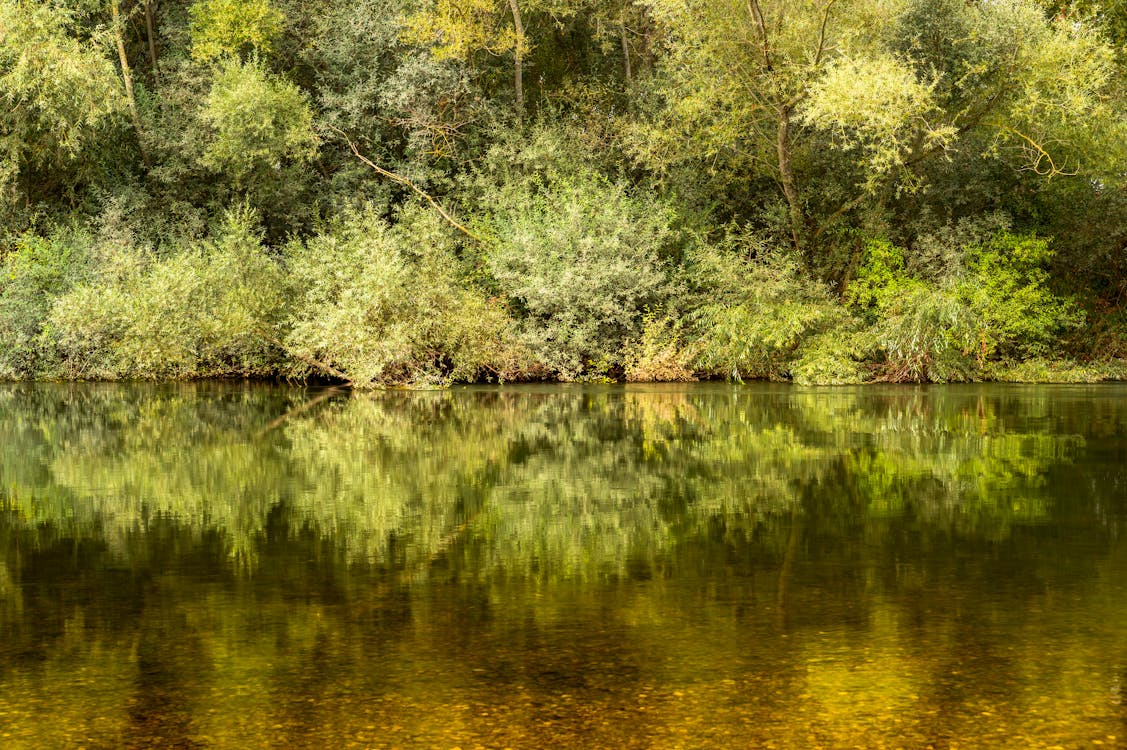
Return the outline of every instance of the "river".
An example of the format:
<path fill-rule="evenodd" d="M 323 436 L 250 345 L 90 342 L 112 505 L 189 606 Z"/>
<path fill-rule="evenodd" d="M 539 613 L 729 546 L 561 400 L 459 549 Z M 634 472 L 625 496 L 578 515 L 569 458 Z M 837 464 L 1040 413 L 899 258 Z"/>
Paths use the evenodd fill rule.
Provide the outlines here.
<path fill-rule="evenodd" d="M 785 385 L 513 386 L 367 394 L 274 385 L 201 383 L 184 385 L 0 384 L 0 745 L 5 748 L 824 747 L 1127 747 L 1127 386 L 799 387 Z"/>

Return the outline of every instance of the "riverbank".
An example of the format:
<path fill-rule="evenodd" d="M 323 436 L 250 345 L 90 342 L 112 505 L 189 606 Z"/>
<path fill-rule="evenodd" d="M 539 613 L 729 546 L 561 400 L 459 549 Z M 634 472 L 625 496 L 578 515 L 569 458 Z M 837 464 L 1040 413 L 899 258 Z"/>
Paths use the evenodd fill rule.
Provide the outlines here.
<path fill-rule="evenodd" d="M 1095 384 L 1127 381 L 1127 360 L 1114 360 L 1081 364 L 1071 361 L 1031 360 L 1006 366 L 994 365 L 982 378 L 944 381 L 948 384 L 991 383 L 1005 384 Z M 47 383 L 51 382 L 92 383 L 132 383 L 225 382 L 248 380 L 266 383 L 287 383 L 352 388 L 354 384 L 346 380 L 320 376 L 298 379 L 281 374 L 244 374 L 227 372 L 208 375 L 162 378 L 71 378 L 45 377 L 37 378 L 0 376 L 0 383 Z M 456 385 L 476 385 L 525 383 L 566 384 L 600 383 L 604 384 L 713 382 L 727 380 L 731 382 L 768 382 L 795 383 L 789 379 L 732 379 L 706 373 L 691 373 L 683 377 L 668 378 L 630 379 L 601 376 L 587 379 L 567 380 L 528 377 L 503 379 L 491 378 L 474 381 L 426 382 L 378 385 L 369 383 L 363 389 L 379 389 L 428 390 Z M 871 379 L 852 381 L 836 381 L 832 383 L 802 382 L 798 385 L 854 385 L 877 386 L 892 384 L 887 380 Z"/>
<path fill-rule="evenodd" d="M 1123 340 L 1116 317 L 1084 305 L 1083 298 L 1053 292 L 1045 269 L 1052 256 L 1047 239 L 996 228 L 958 245 L 960 272 L 940 279 L 911 269 L 902 249 L 884 241 L 869 241 L 848 284 L 834 285 L 816 279 L 786 250 L 770 250 L 751 235 L 734 235 L 719 244 L 695 239 L 664 260 L 648 243 L 581 253 L 584 237 L 531 246 L 518 257 L 502 244 L 484 251 L 459 246 L 434 211 L 411 207 L 391 221 L 370 210 L 353 212 L 315 234 L 274 249 L 266 245 L 254 211 L 230 210 L 205 239 L 182 238 L 161 252 L 146 243 L 75 228 L 22 235 L 0 259 L 0 379 L 169 380 L 217 377 L 326 378 L 360 388 L 444 386 L 459 382 L 773 380 L 810 384 L 877 382 L 1091 382 L 1124 377 Z"/>

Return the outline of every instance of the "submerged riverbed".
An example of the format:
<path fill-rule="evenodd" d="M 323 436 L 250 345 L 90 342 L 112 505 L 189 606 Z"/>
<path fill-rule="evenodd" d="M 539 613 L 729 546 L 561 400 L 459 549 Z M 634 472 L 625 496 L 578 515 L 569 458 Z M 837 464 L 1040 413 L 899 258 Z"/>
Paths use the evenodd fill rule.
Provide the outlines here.
<path fill-rule="evenodd" d="M 1124 747 L 1127 739 L 1127 387 L 966 386 L 811 389 L 776 385 L 532 386 L 368 395 L 259 385 L 128 386 L 0 384 L 0 745 L 6 748 L 231 747 Z"/>

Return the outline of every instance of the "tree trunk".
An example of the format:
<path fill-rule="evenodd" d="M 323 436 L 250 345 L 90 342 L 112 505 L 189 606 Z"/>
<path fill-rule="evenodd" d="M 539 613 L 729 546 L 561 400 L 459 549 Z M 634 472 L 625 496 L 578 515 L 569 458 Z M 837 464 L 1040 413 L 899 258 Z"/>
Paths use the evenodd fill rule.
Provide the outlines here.
<path fill-rule="evenodd" d="M 518 121 L 522 121 L 524 113 L 523 68 L 524 44 L 524 27 L 517 0 L 509 0 L 512 13 L 516 38 L 515 51 L 515 87 L 516 109 Z"/>
<path fill-rule="evenodd" d="M 802 248 L 801 237 L 804 232 L 804 217 L 792 170 L 790 158 L 791 154 L 790 135 L 791 131 L 790 116 L 794 103 L 786 100 L 785 89 L 781 86 L 772 61 L 771 45 L 766 22 L 758 0 L 745 0 L 750 15 L 758 27 L 764 70 L 771 79 L 779 101 L 776 140 L 777 159 L 781 186 L 787 203 L 792 242 L 797 253 L 802 257 Z"/>
<path fill-rule="evenodd" d="M 147 37 L 149 52 L 154 84 L 159 86 L 160 82 L 155 43 L 155 35 L 152 11 L 152 4 L 151 0 L 144 0 L 144 7 Z"/>
<path fill-rule="evenodd" d="M 790 105 L 781 105 L 778 112 L 776 147 L 780 180 L 789 211 L 791 237 L 795 249 L 801 257 L 802 251 L 801 237 L 804 232 L 804 216 L 799 196 L 795 184 L 790 158 L 791 154 L 790 137 Z"/>
<path fill-rule="evenodd" d="M 628 41 L 627 31 L 624 20 L 620 20 L 619 28 L 621 37 L 621 43 L 624 60 L 625 79 L 628 83 L 633 81 L 632 65 Z"/>
<path fill-rule="evenodd" d="M 147 169 L 152 167 L 143 143 L 142 128 L 136 105 L 131 72 L 125 47 L 119 0 L 111 0 L 111 9 L 115 39 L 127 101 L 137 137 L 142 159 Z"/>

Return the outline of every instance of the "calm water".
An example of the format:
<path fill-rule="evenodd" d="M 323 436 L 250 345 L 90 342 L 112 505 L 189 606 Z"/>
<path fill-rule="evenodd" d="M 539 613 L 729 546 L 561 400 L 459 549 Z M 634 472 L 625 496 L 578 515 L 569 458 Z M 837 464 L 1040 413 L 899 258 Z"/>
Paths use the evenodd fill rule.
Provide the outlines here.
<path fill-rule="evenodd" d="M 781 386 L 529 387 L 372 395 L 261 386 L 14 386 L 0 386 L 0 748 L 509 747 L 1127 747 L 1127 386 L 808 389 Z"/>

